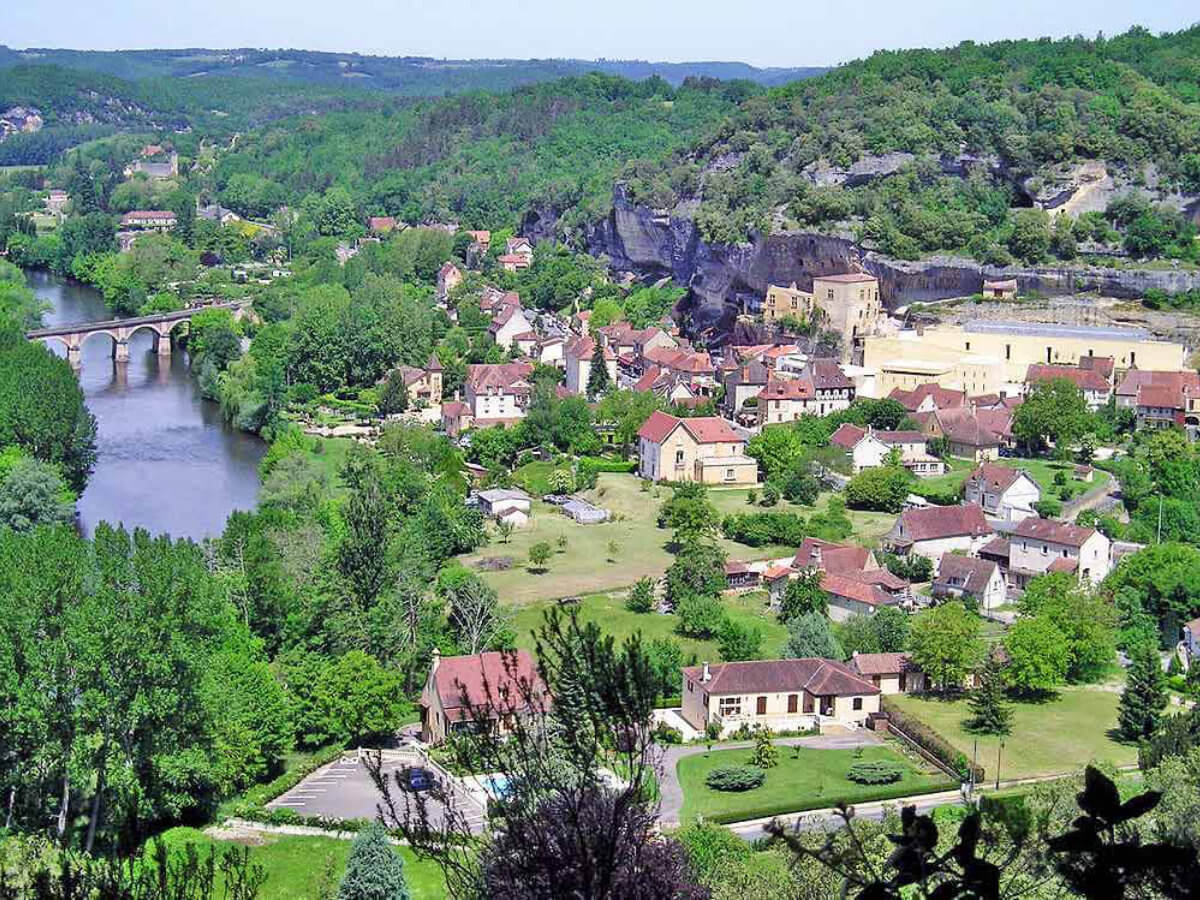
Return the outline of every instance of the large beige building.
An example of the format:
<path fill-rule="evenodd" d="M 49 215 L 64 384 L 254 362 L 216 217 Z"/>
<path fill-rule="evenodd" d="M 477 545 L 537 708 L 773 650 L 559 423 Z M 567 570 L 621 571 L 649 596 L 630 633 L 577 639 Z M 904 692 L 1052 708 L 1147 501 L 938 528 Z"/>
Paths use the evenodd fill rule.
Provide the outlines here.
<path fill-rule="evenodd" d="M 806 292 L 793 283 L 789 286 L 770 285 L 764 298 L 762 312 L 764 320 L 770 322 L 789 317 L 803 321 L 809 318 L 815 308 L 821 310 L 827 323 L 827 328 L 841 335 L 843 359 L 849 359 L 852 349 L 864 336 L 874 334 L 885 316 L 880 298 L 878 279 L 866 273 L 846 273 L 835 275 L 813 277 L 813 291 Z"/>
<path fill-rule="evenodd" d="M 1186 367 L 1186 349 L 1182 344 L 1154 339 L 1145 329 L 1080 326 L 1022 322 L 982 321 L 964 325 L 941 325 L 891 336 L 866 336 L 863 342 L 863 365 L 877 370 L 876 381 L 878 395 L 885 396 L 895 387 L 908 390 L 923 382 L 934 382 L 944 387 L 965 390 L 970 394 L 997 393 L 1019 394 L 1030 365 L 1057 365 L 1076 366 L 1083 357 L 1112 357 L 1118 370 L 1134 368 L 1178 371 Z"/>
<path fill-rule="evenodd" d="M 639 446 L 639 474 L 643 478 L 655 481 L 695 481 L 710 484 L 755 484 L 757 480 L 757 461 L 745 455 L 746 442 L 720 417 L 700 417 L 681 419 L 661 411 L 654 411 L 638 432 Z"/>

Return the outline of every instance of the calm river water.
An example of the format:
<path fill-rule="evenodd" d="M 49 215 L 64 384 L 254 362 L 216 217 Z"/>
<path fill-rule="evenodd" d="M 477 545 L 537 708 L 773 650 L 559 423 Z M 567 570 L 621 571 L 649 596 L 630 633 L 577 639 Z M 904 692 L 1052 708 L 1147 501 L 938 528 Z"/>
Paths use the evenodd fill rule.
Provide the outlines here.
<path fill-rule="evenodd" d="M 202 538 L 219 534 L 230 511 L 254 507 L 258 491 L 257 465 L 266 448 L 261 440 L 226 426 L 217 405 L 201 398 L 182 351 L 161 362 L 152 349 L 152 333 L 143 330 L 130 341 L 130 362 L 118 365 L 111 359 L 112 343 L 105 335 L 94 335 L 83 344 L 80 378 L 87 404 L 98 423 L 98 462 L 78 506 L 82 525 L 88 535 L 99 521 L 119 522 L 178 537 Z M 27 272 L 28 283 L 53 308 L 45 314 L 46 326 L 110 319 L 100 294 L 88 286 L 39 271 Z M 58 341 L 49 344 L 56 354 L 66 355 Z"/>

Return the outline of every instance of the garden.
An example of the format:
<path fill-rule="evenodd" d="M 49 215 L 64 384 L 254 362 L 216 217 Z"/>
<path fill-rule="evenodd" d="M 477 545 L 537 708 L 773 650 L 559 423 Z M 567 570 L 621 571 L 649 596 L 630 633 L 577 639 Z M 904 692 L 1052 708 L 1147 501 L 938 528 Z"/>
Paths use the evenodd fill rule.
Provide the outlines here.
<path fill-rule="evenodd" d="M 683 757 L 677 765 L 677 775 L 685 798 L 679 821 L 688 823 L 702 816 L 707 820 L 724 823 L 761 818 L 793 812 L 832 807 L 839 802 L 860 803 L 953 789 L 956 782 L 888 746 L 870 746 L 853 749 L 817 749 L 794 746 L 776 747 L 775 764 L 765 769 L 749 765 L 756 754 L 754 748 L 719 750 Z M 742 790 L 718 790 L 708 784 L 715 771 L 743 768 L 763 774 L 758 786 Z M 852 769 L 862 781 L 850 780 Z"/>

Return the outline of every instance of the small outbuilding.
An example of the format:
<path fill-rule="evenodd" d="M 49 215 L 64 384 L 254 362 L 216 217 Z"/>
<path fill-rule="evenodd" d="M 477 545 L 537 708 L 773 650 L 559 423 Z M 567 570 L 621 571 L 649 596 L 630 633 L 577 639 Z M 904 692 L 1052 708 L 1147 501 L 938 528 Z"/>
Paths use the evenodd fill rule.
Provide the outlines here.
<path fill-rule="evenodd" d="M 605 522 L 611 517 L 608 510 L 598 507 L 586 501 L 573 497 L 559 507 L 562 512 L 580 524 L 597 524 Z"/>

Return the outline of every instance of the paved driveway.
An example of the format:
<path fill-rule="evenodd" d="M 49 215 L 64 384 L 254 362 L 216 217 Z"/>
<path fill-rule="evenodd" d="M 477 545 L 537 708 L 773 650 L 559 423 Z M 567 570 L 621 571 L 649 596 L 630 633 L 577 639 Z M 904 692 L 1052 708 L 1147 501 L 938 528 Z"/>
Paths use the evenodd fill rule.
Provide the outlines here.
<path fill-rule="evenodd" d="M 662 758 L 662 776 L 660 780 L 660 809 L 659 818 L 663 825 L 677 826 L 684 799 L 677 773 L 677 764 L 682 758 L 708 752 L 704 743 L 681 745 L 667 745 Z M 811 749 L 851 749 L 882 744 L 882 740 L 871 732 L 863 730 L 852 733 L 824 735 L 806 737 L 778 738 L 773 742 L 778 746 L 799 746 Z M 747 749 L 754 746 L 754 741 L 714 744 L 713 750 Z"/>

